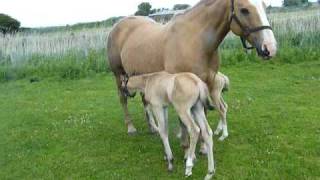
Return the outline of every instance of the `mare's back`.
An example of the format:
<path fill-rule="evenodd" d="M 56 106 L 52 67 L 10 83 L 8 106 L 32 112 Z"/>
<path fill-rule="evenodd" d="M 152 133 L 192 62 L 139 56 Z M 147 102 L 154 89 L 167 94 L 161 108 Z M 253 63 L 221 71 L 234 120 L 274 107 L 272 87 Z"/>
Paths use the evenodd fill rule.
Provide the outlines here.
<path fill-rule="evenodd" d="M 121 39 L 120 46 L 124 44 L 122 43 L 128 42 L 129 39 L 133 40 L 134 39 L 138 39 L 138 37 L 140 41 L 151 35 L 152 36 L 161 29 L 162 25 L 157 23 L 151 19 L 146 17 L 134 16 L 130 17 L 127 17 L 122 20 L 115 26 L 113 32 L 114 30 L 113 35 L 116 36 Z"/>

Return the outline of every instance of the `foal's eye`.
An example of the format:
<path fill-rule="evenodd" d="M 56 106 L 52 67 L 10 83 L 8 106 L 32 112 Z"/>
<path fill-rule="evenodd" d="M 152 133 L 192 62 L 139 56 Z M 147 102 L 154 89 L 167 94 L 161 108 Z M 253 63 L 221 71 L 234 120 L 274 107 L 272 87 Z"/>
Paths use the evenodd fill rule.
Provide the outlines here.
<path fill-rule="evenodd" d="M 249 15 L 250 13 L 248 9 L 246 8 L 241 8 L 240 11 L 243 15 Z"/>

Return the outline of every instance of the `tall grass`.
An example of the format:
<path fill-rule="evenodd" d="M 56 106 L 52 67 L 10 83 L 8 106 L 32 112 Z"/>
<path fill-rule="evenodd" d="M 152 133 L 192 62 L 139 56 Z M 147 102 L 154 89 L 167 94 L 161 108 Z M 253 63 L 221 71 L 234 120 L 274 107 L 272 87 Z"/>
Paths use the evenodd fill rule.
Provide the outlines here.
<path fill-rule="evenodd" d="M 62 78 L 77 78 L 82 77 L 99 72 L 103 72 L 108 69 L 106 61 L 106 50 L 105 50 L 109 28 L 99 27 L 101 28 L 87 28 L 80 30 L 71 30 L 43 33 L 24 33 L 22 32 L 15 35 L 0 36 L 0 81 L 23 78 L 29 76 L 43 77 L 56 75 Z M 269 18 L 274 30 L 274 32 L 278 41 L 279 53 L 275 61 L 278 62 L 292 63 L 309 60 L 315 60 L 319 59 L 320 55 L 318 48 L 320 45 L 320 9 L 312 9 L 303 11 L 291 12 L 281 12 L 269 14 Z M 221 47 L 223 64 L 228 65 L 232 65 L 241 62 L 261 62 L 254 53 L 244 54 L 238 37 L 231 34 L 226 38 Z"/>
<path fill-rule="evenodd" d="M 99 28 L 97 29 L 85 29 L 81 31 L 76 31 L 74 32 L 70 31 L 50 33 L 45 34 L 31 33 L 19 33 L 15 35 L 8 35 L 0 38 L 0 43 L 1 47 L 0 52 L 0 59 L 10 59 L 13 64 L 18 64 L 35 55 L 39 56 L 56 57 L 62 57 L 67 54 L 71 52 L 75 53 L 79 53 L 87 57 L 90 49 L 99 50 L 105 48 L 105 46 L 109 29 L 105 28 Z"/>
<path fill-rule="evenodd" d="M 107 67 L 106 60 L 106 43 L 109 30 L 108 28 L 95 28 L 91 29 L 84 29 L 80 31 L 62 31 L 46 33 L 19 33 L 15 35 L 11 35 L 0 38 L 0 81 L 6 80 L 19 79 L 28 76 L 49 76 L 56 75 L 63 78 L 77 78 L 96 73 L 105 71 Z"/>

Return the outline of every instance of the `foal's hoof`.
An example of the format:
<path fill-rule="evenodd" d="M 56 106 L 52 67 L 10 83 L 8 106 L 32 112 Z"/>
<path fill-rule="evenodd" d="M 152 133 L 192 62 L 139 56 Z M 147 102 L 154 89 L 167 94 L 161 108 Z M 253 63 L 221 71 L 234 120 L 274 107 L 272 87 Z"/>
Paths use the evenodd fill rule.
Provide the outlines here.
<path fill-rule="evenodd" d="M 201 147 L 199 151 L 199 154 L 202 155 L 207 155 L 208 153 L 208 149 L 203 147 Z"/>
<path fill-rule="evenodd" d="M 129 128 L 128 131 L 128 135 L 133 136 L 131 135 L 136 135 L 137 134 L 137 130 L 133 127 L 131 128 Z"/>
<path fill-rule="evenodd" d="M 192 174 L 192 167 L 187 167 L 185 173 L 185 177 L 190 177 Z"/>
<path fill-rule="evenodd" d="M 157 131 L 155 129 L 151 128 L 150 127 L 149 132 L 151 135 L 156 135 L 157 133 Z"/>
<path fill-rule="evenodd" d="M 168 172 L 171 172 L 169 173 L 173 172 L 173 166 L 174 165 L 170 164 L 168 166 Z"/>

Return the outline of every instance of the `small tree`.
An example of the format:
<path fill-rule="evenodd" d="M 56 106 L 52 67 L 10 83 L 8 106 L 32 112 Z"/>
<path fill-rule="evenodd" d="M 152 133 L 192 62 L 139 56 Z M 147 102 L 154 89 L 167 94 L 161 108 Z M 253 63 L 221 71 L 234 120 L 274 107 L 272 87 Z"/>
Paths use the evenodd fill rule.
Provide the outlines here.
<path fill-rule="evenodd" d="M 190 5 L 186 4 L 175 4 L 173 8 L 173 10 L 182 10 L 186 9 L 190 7 Z"/>
<path fill-rule="evenodd" d="M 151 13 L 151 9 L 152 7 L 150 3 L 146 2 L 142 2 L 140 5 L 139 3 L 138 10 L 135 14 L 136 15 L 143 16 L 147 16 Z"/>
<path fill-rule="evenodd" d="M 14 33 L 18 31 L 20 27 L 20 22 L 13 18 L 5 14 L 0 14 L 0 32 L 4 34 L 4 35 L 8 33 Z"/>

